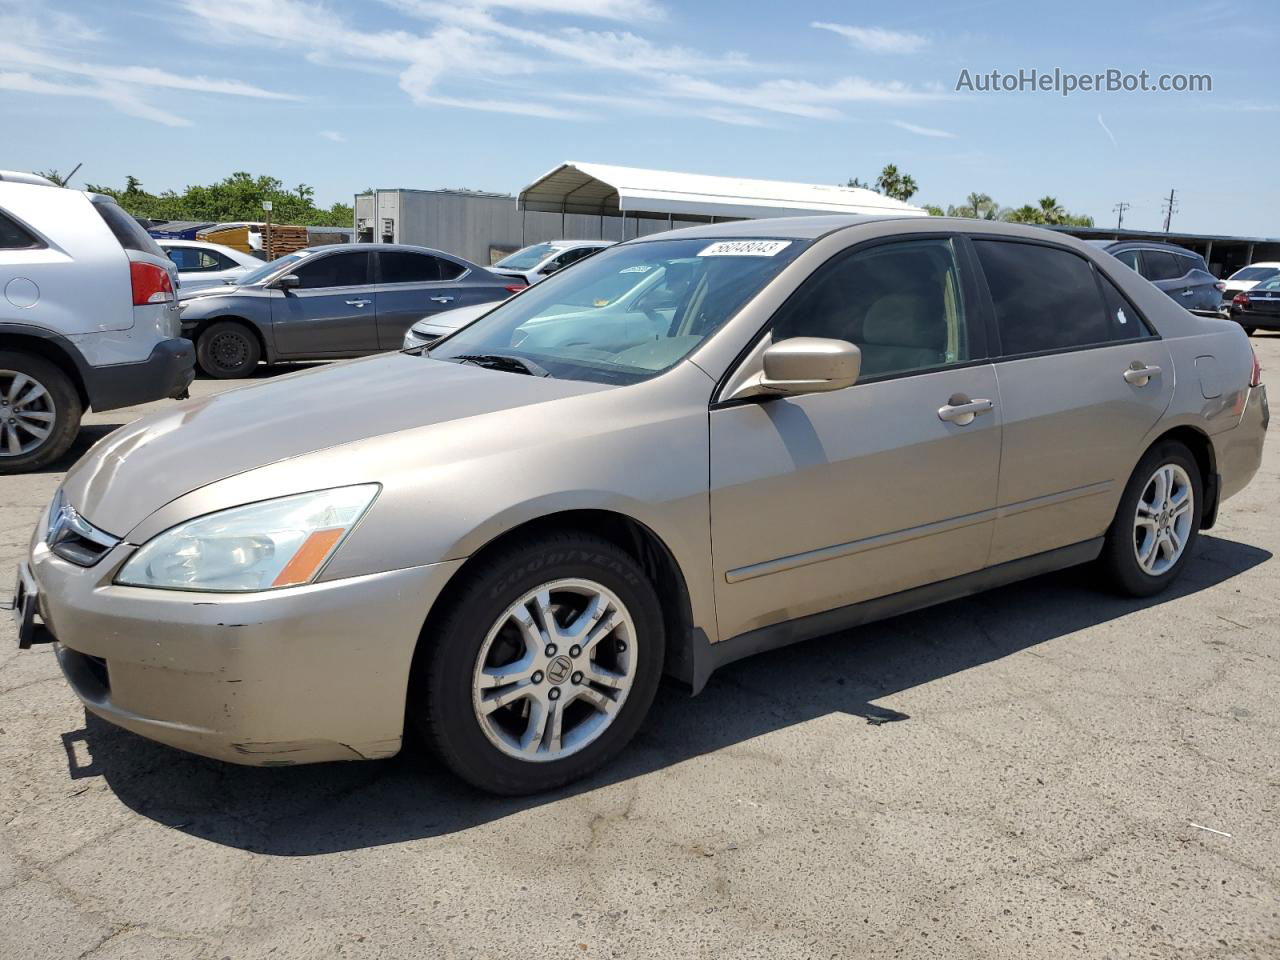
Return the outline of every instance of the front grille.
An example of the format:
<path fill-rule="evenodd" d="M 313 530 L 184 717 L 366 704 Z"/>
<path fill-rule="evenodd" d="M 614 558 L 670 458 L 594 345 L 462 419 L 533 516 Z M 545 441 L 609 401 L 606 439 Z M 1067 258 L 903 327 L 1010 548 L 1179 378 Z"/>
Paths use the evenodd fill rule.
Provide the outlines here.
<path fill-rule="evenodd" d="M 60 489 L 49 507 L 49 521 L 45 539 L 52 553 L 64 560 L 83 567 L 91 567 L 120 542 L 119 538 L 97 528 L 78 513 L 66 500 Z"/>

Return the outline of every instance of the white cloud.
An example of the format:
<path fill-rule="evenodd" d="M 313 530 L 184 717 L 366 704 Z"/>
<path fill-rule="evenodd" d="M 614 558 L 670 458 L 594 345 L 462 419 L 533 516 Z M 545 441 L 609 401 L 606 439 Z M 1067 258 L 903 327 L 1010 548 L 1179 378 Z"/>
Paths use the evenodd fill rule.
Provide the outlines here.
<path fill-rule="evenodd" d="M 407 17 L 403 28 L 362 29 L 358 7 L 335 7 L 308 0 L 181 0 L 200 36 L 240 46 L 255 44 L 279 51 L 292 50 L 311 62 L 395 76 L 400 89 L 416 104 L 560 119 L 584 119 L 593 104 L 634 113 L 697 117 L 735 125 L 767 125 L 769 116 L 838 119 L 842 103 L 901 103 L 937 99 L 942 91 L 851 76 L 822 82 L 786 80 L 781 69 L 734 52 L 711 52 L 687 46 L 659 43 L 634 31 L 664 14 L 653 0 L 382 0 L 382 6 Z M 589 17 L 619 21 L 618 29 L 591 29 L 571 24 L 556 26 L 556 17 Z M 526 26 L 531 11 L 540 19 Z"/>
<path fill-rule="evenodd" d="M 346 137 L 340 132 L 332 130 L 320 130 L 319 135 L 323 138 L 334 142 L 341 143 L 346 142 Z"/>
<path fill-rule="evenodd" d="M 74 15 L 44 10 L 36 0 L 33 13 L 14 13 L 20 8 L 14 3 L 0 3 L 0 64 L 7 68 L 0 83 L 6 90 L 34 95 L 88 98 L 103 101 L 123 113 L 171 126 L 190 126 L 188 120 L 148 103 L 145 93 L 157 90 L 182 90 L 214 95 L 283 100 L 300 99 L 292 95 L 268 90 L 241 81 L 177 74 L 149 66 L 93 63 L 85 55 L 88 48 L 100 40 L 101 34 Z"/>
<path fill-rule="evenodd" d="M 101 100 L 109 104 L 122 113 L 171 126 L 190 126 L 189 120 L 157 108 L 140 99 L 135 93 L 125 86 L 111 83 L 89 84 L 67 84 L 48 81 L 24 72 L 2 72 L 0 76 L 0 89 L 36 95 L 77 97 Z"/>
<path fill-rule="evenodd" d="M 1118 142 L 1113 133 L 1104 121 L 1100 112 L 1097 116 L 1097 121 L 1099 125 L 1103 130 L 1112 143 L 1114 147 L 1118 148 Z"/>
<path fill-rule="evenodd" d="M 892 125 L 911 133 L 922 136 L 937 138 L 955 138 L 955 134 L 944 130 L 922 126 L 899 120 L 892 120 Z"/>
<path fill-rule="evenodd" d="M 858 27 L 827 22 L 813 21 L 811 27 L 832 32 L 844 37 L 856 46 L 869 52 L 907 54 L 917 52 L 929 44 L 929 39 L 921 34 L 892 30 L 876 27 Z"/>

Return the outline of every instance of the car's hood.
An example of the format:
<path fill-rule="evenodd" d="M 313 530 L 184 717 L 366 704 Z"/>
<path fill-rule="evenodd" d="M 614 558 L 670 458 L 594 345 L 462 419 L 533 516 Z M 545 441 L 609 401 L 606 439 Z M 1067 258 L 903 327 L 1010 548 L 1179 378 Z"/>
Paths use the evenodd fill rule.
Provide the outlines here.
<path fill-rule="evenodd" d="M 121 537 L 163 504 L 205 485 L 268 464 L 363 439 L 560 398 L 610 389 L 604 385 L 499 372 L 406 354 L 385 354 L 285 376 L 212 397 L 186 401 L 126 425 L 96 444 L 68 473 L 62 489 L 71 504 L 95 525 Z"/>
<path fill-rule="evenodd" d="M 184 286 L 179 289 L 177 299 L 180 304 L 191 300 L 211 296 L 231 294 L 240 288 L 235 282 L 227 283 L 219 280 L 209 282 L 208 285 L 194 288 Z"/>
<path fill-rule="evenodd" d="M 452 330 L 461 328 L 481 316 L 491 311 L 503 301 L 492 301 L 485 303 L 462 307 L 426 316 L 413 325 L 413 329 L 417 331 L 421 328 L 425 330 Z"/>

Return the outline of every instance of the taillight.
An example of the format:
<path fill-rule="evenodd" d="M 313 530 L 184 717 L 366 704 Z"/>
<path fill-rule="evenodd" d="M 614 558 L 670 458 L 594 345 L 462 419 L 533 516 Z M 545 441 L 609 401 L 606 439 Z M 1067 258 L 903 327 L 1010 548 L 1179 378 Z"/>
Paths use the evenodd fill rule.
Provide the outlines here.
<path fill-rule="evenodd" d="M 175 299 L 172 283 L 168 271 L 162 267 L 146 262 L 130 261 L 130 266 L 133 300 L 134 306 L 169 302 Z"/>
<path fill-rule="evenodd" d="M 519 292 L 527 288 L 529 284 L 513 284 L 505 286 L 506 291 L 512 294 Z"/>
<path fill-rule="evenodd" d="M 1251 302 L 1247 294 L 1242 292 L 1234 296 L 1232 302 L 1242 306 L 1246 306 Z"/>
<path fill-rule="evenodd" d="M 1255 351 L 1251 348 L 1252 358 L 1252 366 L 1249 387 L 1255 388 L 1261 385 L 1261 367 Z"/>

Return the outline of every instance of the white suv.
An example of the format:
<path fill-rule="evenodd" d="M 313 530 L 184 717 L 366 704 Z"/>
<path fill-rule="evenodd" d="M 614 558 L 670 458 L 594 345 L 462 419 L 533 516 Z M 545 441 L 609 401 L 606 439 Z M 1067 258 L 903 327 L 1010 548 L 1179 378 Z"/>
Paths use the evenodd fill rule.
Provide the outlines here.
<path fill-rule="evenodd" d="M 133 218 L 108 197 L 59 187 L 37 176 L 0 171 L 0 474 L 39 470 L 63 454 L 74 441 L 84 408 L 105 411 L 157 399 L 184 395 L 193 377 L 193 344 L 179 337 L 180 323 L 176 300 L 177 274 L 174 264 Z"/>
<path fill-rule="evenodd" d="M 613 241 L 597 240 L 555 240 L 529 245 L 509 255 L 489 268 L 490 272 L 515 279 L 531 285 L 571 264 L 588 257 L 613 244 Z"/>

